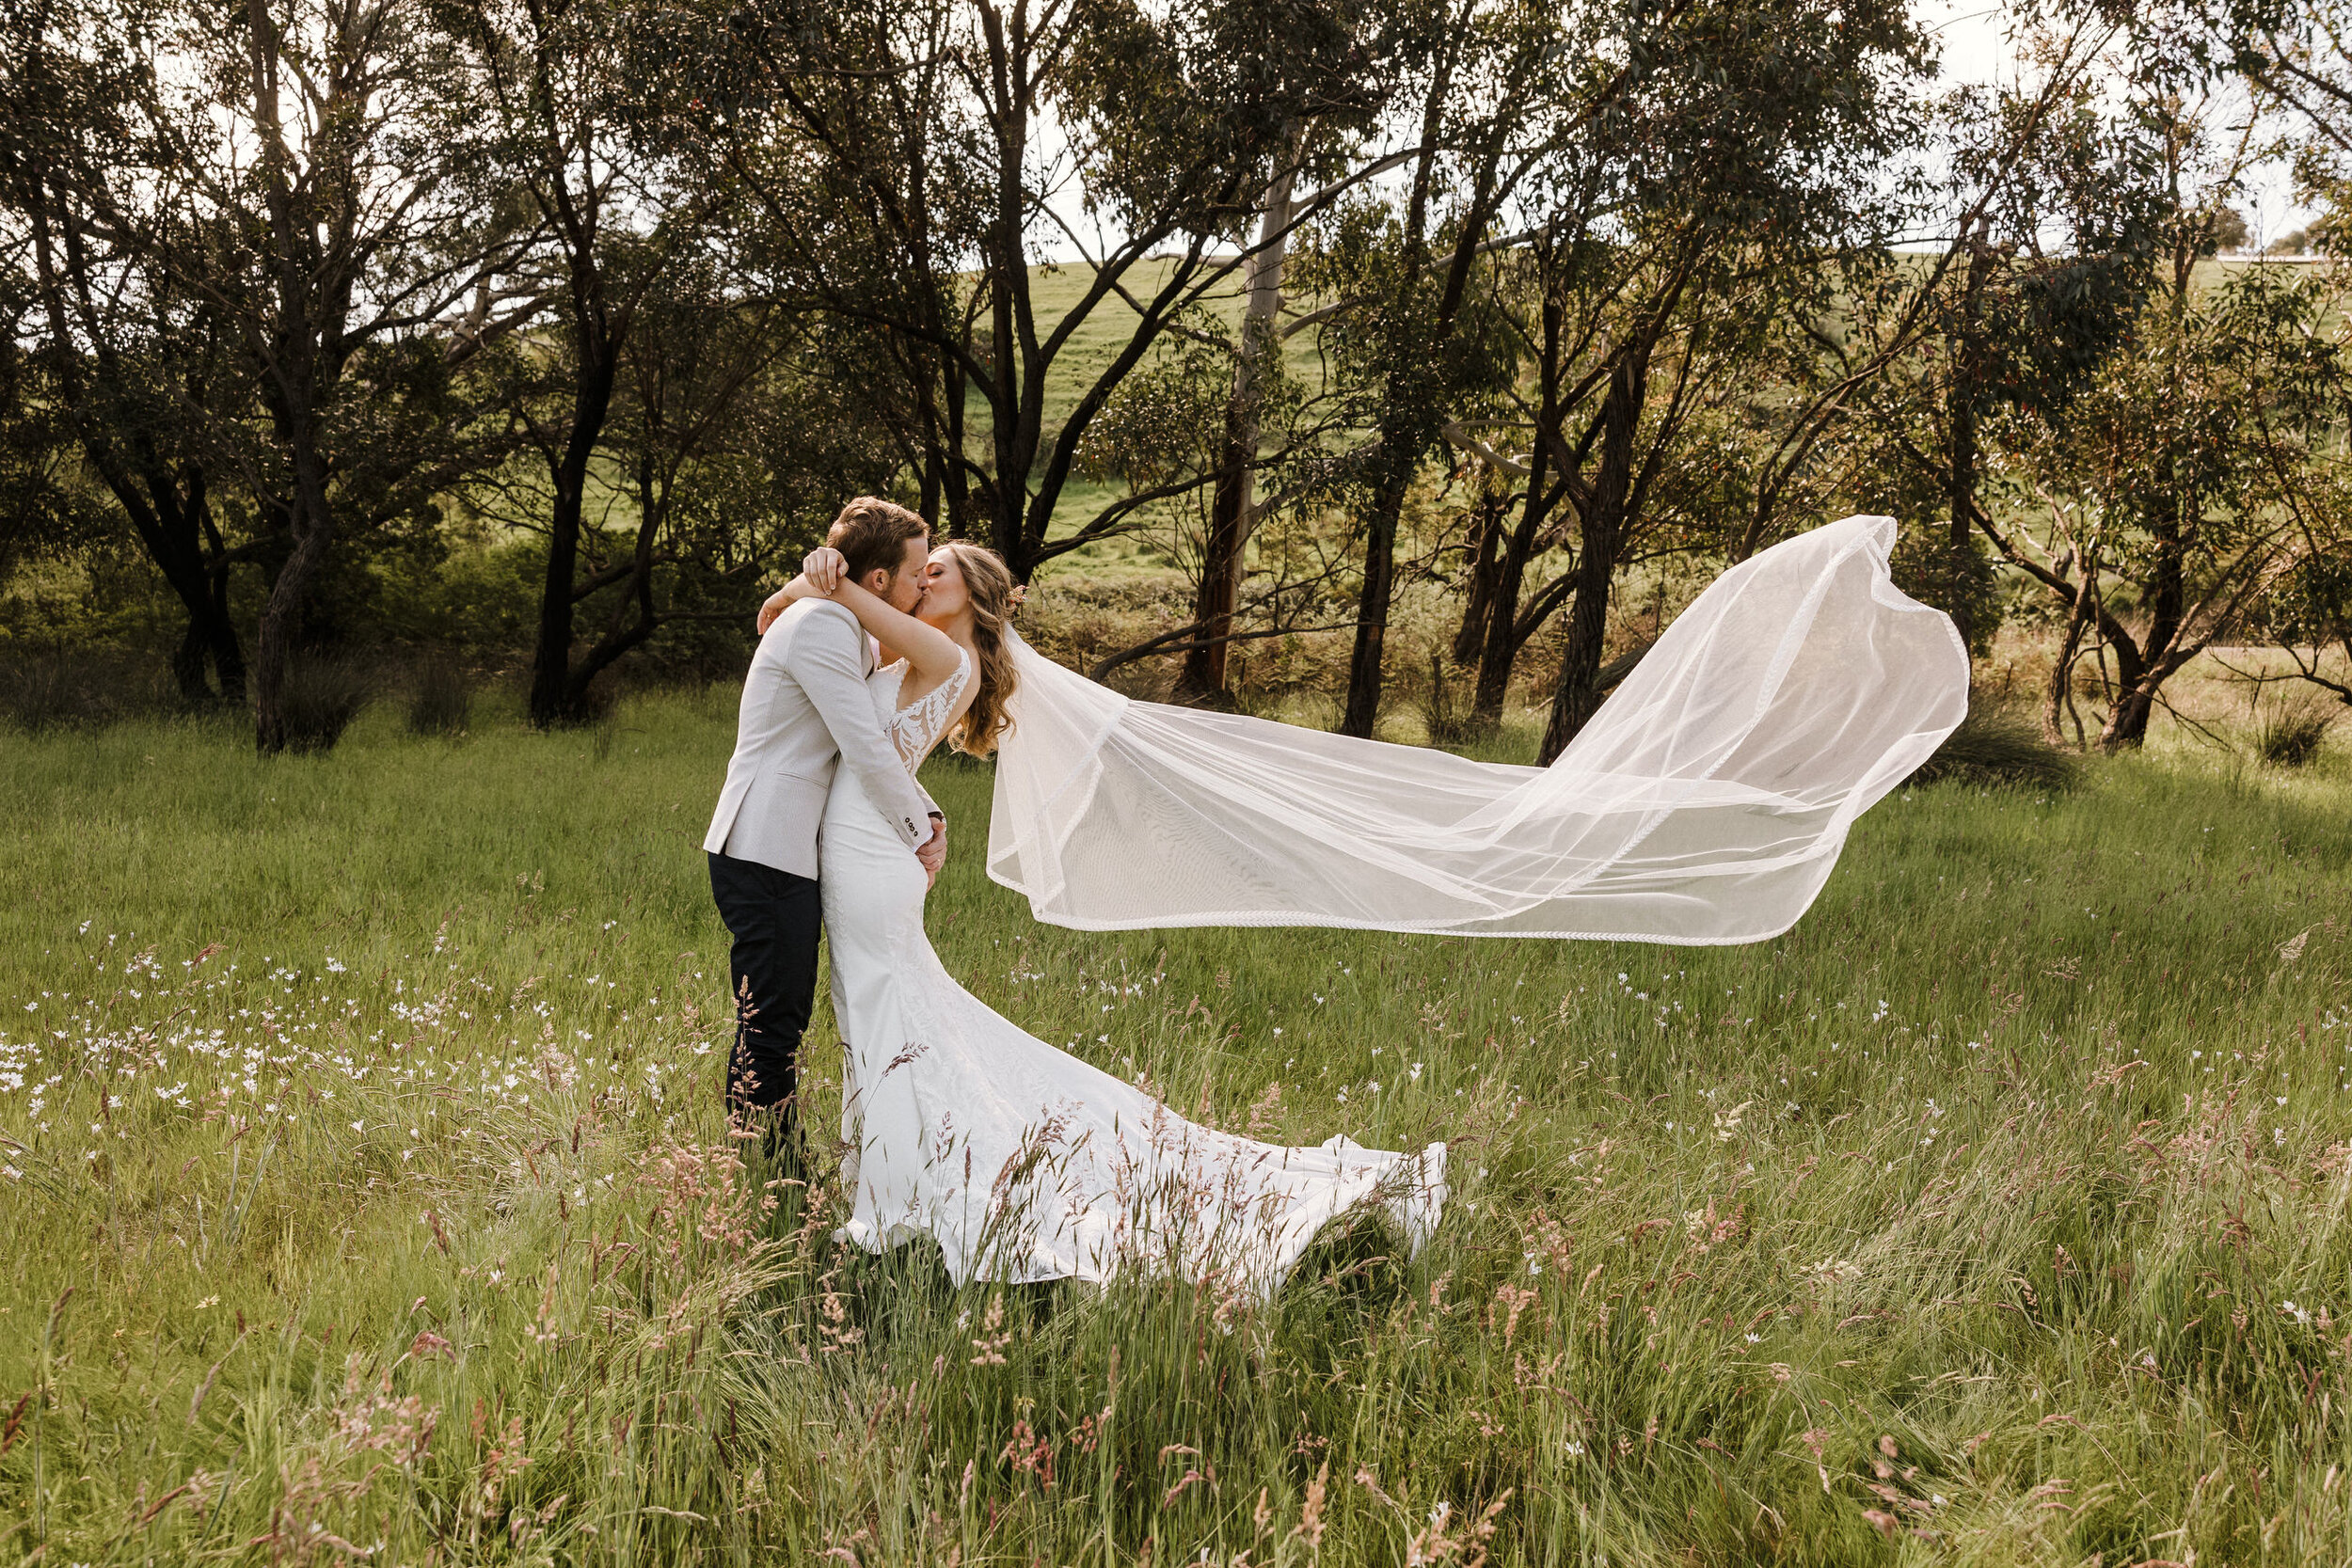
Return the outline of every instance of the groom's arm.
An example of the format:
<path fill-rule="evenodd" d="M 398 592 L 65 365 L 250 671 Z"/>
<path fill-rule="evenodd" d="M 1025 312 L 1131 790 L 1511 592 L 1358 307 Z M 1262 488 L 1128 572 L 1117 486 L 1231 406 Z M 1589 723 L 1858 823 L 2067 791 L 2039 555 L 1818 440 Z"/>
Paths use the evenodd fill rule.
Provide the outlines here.
<path fill-rule="evenodd" d="M 911 851 L 919 848 L 932 837 L 931 802 L 914 782 L 884 733 L 865 681 L 861 629 L 846 610 L 818 610 L 795 636 L 785 656 L 786 667 L 809 697 L 833 737 L 843 765 L 849 767 Z"/>

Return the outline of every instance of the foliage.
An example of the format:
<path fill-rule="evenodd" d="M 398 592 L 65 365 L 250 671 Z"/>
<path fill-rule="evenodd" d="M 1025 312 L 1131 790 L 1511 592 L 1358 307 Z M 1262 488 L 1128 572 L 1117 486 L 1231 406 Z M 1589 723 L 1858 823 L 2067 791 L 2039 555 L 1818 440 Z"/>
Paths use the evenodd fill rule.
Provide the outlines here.
<path fill-rule="evenodd" d="M 2249 161 L 2285 145 L 2324 204 L 2344 102 L 2341 39 L 2286 0 L 2036 6 L 2014 34 L 2005 85 L 1938 95 L 1908 8 L 1789 0 L 1535 8 L 1512 0 L 1081 2 L 1016 14 L 972 0 L 902 6 L 410 0 L 371 11 L 276 0 L 227 28 L 184 0 L 39 1 L 8 13 L 0 100 L 0 631 L 13 645 L 151 653 L 189 703 L 254 704 L 263 742 L 284 739 L 278 688 L 290 659 L 442 649 L 488 670 L 528 662 L 540 722 L 588 720 L 623 677 L 715 679 L 740 668 L 748 610 L 850 494 L 885 493 L 1071 583 L 1152 576 L 1150 623 L 1088 663 L 1146 689 L 1235 705 L 1327 690 L 1347 633 L 1341 725 L 1368 734 L 1398 699 L 1452 703 L 1440 727 L 1490 731 L 1528 690 L 1550 699 L 1556 750 L 1683 591 L 1800 528 L 1853 509 L 1899 516 L 1899 582 L 1952 613 L 1978 657 L 1992 655 L 2005 616 L 2060 643 L 2043 726 L 2085 725 L 2074 669 L 2101 670 L 2100 743 L 2136 745 L 2181 658 L 2216 641 L 2271 636 L 2323 687 L 2343 630 L 2323 576 L 2348 540 L 2337 278 L 2218 263 Z M 2246 83 L 2264 93 L 2258 123 L 2229 119 Z"/>
<path fill-rule="evenodd" d="M 2185 273 L 2137 325 L 2129 344 L 2086 386 L 2062 419 L 2023 418 L 2013 438 L 2020 470 L 2047 506 L 2048 534 L 2026 570 L 2068 611 L 2071 633 L 2059 664 L 2070 668 L 2078 633 L 2115 667 L 2098 738 L 2108 750 L 2140 742 L 2164 683 L 2202 648 L 2252 624 L 2265 594 L 2294 561 L 2305 535 L 2296 525 L 2306 488 L 2336 460 L 2352 394 L 2331 280 L 2249 267 L 2207 290 L 2191 292 Z M 2024 562 L 2014 529 L 1995 533 L 2011 562 Z M 2061 678 L 2054 674 L 2049 726 L 2054 735 Z"/>

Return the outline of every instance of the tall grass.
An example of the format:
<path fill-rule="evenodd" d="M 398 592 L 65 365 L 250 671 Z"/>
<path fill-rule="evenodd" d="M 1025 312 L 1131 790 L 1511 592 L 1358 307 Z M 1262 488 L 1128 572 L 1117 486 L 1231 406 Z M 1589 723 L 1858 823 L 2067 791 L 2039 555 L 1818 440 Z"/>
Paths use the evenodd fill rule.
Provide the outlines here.
<path fill-rule="evenodd" d="M 2254 735 L 2254 752 L 2264 763 L 2281 768 L 2303 768 L 2316 760 L 2328 733 L 2342 714 L 2343 705 L 2316 692 L 2289 693 L 2288 697 L 2273 705 L 2263 718 Z"/>
<path fill-rule="evenodd" d="M 462 735 L 470 723 L 476 693 L 476 677 L 456 657 L 443 651 L 426 656 L 415 671 L 406 715 L 406 727 L 411 734 L 422 736 L 447 736 Z"/>
<path fill-rule="evenodd" d="M 298 754 L 330 752 L 375 694 L 375 676 L 357 657 L 310 655 L 289 661 L 279 695 L 288 749 Z"/>
<path fill-rule="evenodd" d="M 726 702 L 632 704 L 608 737 L 497 728 L 463 750 L 412 740 L 378 707 L 328 755 L 256 759 L 241 736 L 162 723 L 6 738 L 0 975 L 0 1227 L 12 1241 L 0 1330 L 0 1555 L 48 1561 L 1106 1563 L 2334 1562 L 2352 1558 L 2344 1401 L 2352 1297 L 2352 894 L 2342 770 L 2224 775 L 2151 759 L 2095 763 L 2069 796 L 1945 784 L 1904 791 L 1867 816 L 1817 909 L 1783 939 L 1736 950 L 1440 941 L 1310 930 L 1083 935 L 1040 927 L 980 874 L 987 770 L 934 768 L 954 839 L 930 922 L 949 968 L 999 1009 L 1123 1076 L 1145 1071 L 1186 1112 L 1294 1142 L 1452 1140 L 1456 1191 L 1437 1239 L 1408 1264 L 1375 1228 L 1331 1235 L 1273 1305 L 1167 1284 L 955 1291 L 921 1247 L 874 1260 L 830 1243 L 843 1209 L 821 1150 L 806 1190 L 740 1174 L 715 1109 L 727 1016 L 723 945 L 695 845 L 731 737 Z M 819 1128 L 838 1053 L 816 1050 Z"/>

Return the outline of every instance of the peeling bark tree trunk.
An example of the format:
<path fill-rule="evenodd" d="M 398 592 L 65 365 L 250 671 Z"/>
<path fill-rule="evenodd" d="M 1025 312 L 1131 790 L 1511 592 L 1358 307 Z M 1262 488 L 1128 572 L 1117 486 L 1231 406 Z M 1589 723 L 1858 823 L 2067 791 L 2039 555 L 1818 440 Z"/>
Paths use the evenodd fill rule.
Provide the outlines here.
<path fill-rule="evenodd" d="M 1289 156 L 1265 195 L 1257 249 L 1245 265 L 1246 297 L 1232 392 L 1227 405 L 1221 452 L 1194 615 L 1204 645 L 1186 655 L 1178 678 L 1178 692 L 1193 701 L 1229 701 L 1227 662 L 1247 545 L 1256 527 L 1253 468 L 1261 447 L 1259 408 L 1267 358 L 1274 352 L 1297 155 L 1304 134 L 1295 128 L 1287 138 Z"/>

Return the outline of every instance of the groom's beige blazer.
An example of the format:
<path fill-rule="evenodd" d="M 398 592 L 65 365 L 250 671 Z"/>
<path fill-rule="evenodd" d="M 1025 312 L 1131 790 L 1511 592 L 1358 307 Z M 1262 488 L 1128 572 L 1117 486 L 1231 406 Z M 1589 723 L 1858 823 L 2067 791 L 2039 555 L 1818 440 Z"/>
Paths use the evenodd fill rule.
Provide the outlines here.
<path fill-rule="evenodd" d="M 874 646 L 848 608 L 812 597 L 789 604 L 763 636 L 747 676 L 739 709 L 738 740 L 704 848 L 813 879 L 818 875 L 818 830 L 837 766 L 845 762 L 911 851 L 929 840 L 935 804 L 915 784 L 886 736 L 866 682 L 874 666 Z"/>

